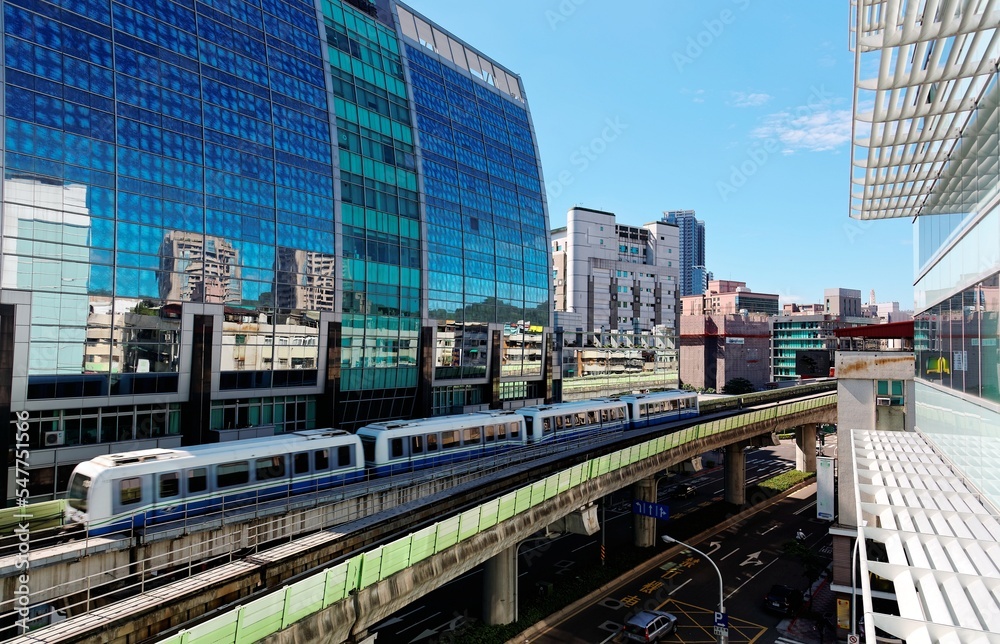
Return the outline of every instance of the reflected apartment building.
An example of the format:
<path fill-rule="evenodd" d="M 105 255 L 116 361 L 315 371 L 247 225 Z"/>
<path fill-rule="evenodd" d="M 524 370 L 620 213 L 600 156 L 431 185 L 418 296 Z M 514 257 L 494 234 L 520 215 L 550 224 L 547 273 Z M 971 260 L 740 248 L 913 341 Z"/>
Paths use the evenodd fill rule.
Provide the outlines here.
<path fill-rule="evenodd" d="M 372 421 L 537 403 L 553 397 L 549 230 L 536 142 L 520 77 L 395 0 L 349 0 L 237 2 L 222 16 L 206 5 L 162 1 L 154 13 L 122 3 L 78 4 L 54 14 L 35 6 L 5 4 L 3 200 L 0 312 L 0 408 L 30 430 L 30 498 L 41 501 L 61 492 L 75 463 L 109 452 L 210 442 L 226 431 L 283 432 L 329 425 L 351 429 Z M 8 504 L 14 495 L 14 468 L 9 467 L 2 492 Z"/>

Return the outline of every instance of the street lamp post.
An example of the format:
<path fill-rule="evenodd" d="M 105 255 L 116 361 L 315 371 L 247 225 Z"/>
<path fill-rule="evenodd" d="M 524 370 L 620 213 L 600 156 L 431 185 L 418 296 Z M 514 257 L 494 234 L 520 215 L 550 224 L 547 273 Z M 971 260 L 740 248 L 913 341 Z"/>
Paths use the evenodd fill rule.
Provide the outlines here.
<path fill-rule="evenodd" d="M 721 572 L 717 566 L 708 555 L 690 545 L 675 539 L 667 535 L 662 535 L 661 539 L 667 544 L 675 543 L 691 550 L 705 558 L 710 563 L 717 573 L 719 580 L 719 600 L 718 613 L 722 616 L 721 623 L 726 624 L 726 613 L 724 605 L 724 590 Z M 728 629 L 727 625 L 720 628 L 717 624 L 716 630 L 719 644 L 727 644 L 728 640 Z M 716 622 L 721 621 L 716 618 Z"/>

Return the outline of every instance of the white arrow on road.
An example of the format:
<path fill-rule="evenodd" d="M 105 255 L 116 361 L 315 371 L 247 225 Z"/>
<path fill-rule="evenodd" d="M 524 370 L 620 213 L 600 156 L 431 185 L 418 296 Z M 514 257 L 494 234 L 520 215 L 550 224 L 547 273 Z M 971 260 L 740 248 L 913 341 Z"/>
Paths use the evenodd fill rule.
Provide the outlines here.
<path fill-rule="evenodd" d="M 761 551 L 757 551 L 748 555 L 746 560 L 740 564 L 741 567 L 749 565 L 761 566 L 764 563 L 759 560 L 759 558 Z"/>
<path fill-rule="evenodd" d="M 713 553 L 717 550 L 721 548 L 721 542 L 714 541 L 709 543 L 711 547 L 707 550 L 706 555 L 709 555 Z"/>

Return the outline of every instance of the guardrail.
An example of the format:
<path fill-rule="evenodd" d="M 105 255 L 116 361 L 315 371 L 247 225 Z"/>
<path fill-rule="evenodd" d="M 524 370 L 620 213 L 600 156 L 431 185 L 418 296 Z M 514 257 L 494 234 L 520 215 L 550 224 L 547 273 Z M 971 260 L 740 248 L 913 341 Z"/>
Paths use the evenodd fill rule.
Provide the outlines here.
<path fill-rule="evenodd" d="M 334 566 L 188 629 L 162 640 L 168 644 L 243 644 L 257 641 L 286 628 L 298 620 L 325 609 L 359 591 L 499 524 L 587 481 L 693 441 L 750 425 L 835 404 L 837 395 L 831 395 L 777 406 L 696 425 L 582 463 L 377 548 L 354 556 Z"/>
<path fill-rule="evenodd" d="M 32 529 L 43 529 L 62 526 L 63 520 L 65 500 L 56 500 L 30 504 L 23 507 L 0 508 L 0 535 L 14 535 L 17 527 L 24 521 L 24 517 L 29 517 Z"/>

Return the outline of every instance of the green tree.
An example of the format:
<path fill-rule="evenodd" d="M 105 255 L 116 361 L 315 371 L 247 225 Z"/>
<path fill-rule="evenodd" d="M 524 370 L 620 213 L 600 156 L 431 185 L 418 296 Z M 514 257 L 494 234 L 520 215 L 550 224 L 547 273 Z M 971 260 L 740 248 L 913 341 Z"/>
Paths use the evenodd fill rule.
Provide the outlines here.
<path fill-rule="evenodd" d="M 755 391 L 754 385 L 748 380 L 744 378 L 733 378 L 726 383 L 722 389 L 722 393 L 730 395 L 738 395 L 751 393 Z"/>

